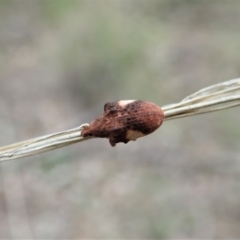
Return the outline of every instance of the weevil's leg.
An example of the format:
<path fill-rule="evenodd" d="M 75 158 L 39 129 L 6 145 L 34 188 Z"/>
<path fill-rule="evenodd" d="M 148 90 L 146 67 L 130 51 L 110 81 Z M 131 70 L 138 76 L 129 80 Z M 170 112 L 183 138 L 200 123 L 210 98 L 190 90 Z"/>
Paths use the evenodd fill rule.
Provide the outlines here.
<path fill-rule="evenodd" d="M 112 147 L 116 146 L 116 142 L 115 141 L 111 136 L 109 139 L 109 142 Z"/>
<path fill-rule="evenodd" d="M 119 128 L 112 130 L 110 133 L 109 137 L 109 141 L 112 146 L 113 146 L 117 145 L 115 144 L 121 142 L 125 143 L 125 144 L 129 142 L 130 141 L 126 139 L 126 130 L 124 129 Z"/>
<path fill-rule="evenodd" d="M 85 123 L 81 125 L 81 129 L 85 129 L 89 127 L 90 125 L 87 123 Z"/>

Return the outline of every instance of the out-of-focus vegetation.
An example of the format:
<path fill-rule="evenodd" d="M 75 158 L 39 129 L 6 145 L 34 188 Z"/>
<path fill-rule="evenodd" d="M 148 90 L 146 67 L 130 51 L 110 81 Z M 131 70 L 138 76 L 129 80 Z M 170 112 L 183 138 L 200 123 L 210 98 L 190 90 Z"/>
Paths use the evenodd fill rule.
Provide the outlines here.
<path fill-rule="evenodd" d="M 5 145 L 18 141 L 73 127 L 89 121 L 101 113 L 105 102 L 120 99 L 146 99 L 161 105 L 176 102 L 195 91 L 212 84 L 238 77 L 240 73 L 240 13 L 240 1 L 108 0 L 0 0 L 0 145 Z M 0 238 L 127 238 L 149 239 L 172 238 L 240 238 L 240 195 L 239 190 L 240 162 L 239 142 L 240 138 L 239 117 L 239 108 L 164 123 L 160 129 L 153 134 L 126 145 L 120 144 L 112 149 L 106 139 L 96 139 L 38 156 L 0 164 Z"/>

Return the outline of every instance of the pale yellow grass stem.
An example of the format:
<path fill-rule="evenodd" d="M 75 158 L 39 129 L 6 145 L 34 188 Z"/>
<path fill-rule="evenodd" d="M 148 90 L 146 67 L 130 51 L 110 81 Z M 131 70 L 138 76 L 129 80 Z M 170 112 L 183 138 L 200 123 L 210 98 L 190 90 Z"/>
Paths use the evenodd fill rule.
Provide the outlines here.
<path fill-rule="evenodd" d="M 164 121 L 179 118 L 210 112 L 217 111 L 228 108 L 235 107 L 240 105 L 240 78 L 232 80 L 210 86 L 188 96 L 178 103 L 174 104 L 170 104 L 162 107 L 165 117 Z M 81 130 L 89 124 L 84 124 L 76 128 L 61 132 L 47 135 L 40 137 L 17 143 L 0 148 L 0 161 L 3 161 L 20 158 L 41 153 L 66 146 L 78 142 L 87 140 L 93 138 L 91 137 L 83 138 L 81 135 Z"/>

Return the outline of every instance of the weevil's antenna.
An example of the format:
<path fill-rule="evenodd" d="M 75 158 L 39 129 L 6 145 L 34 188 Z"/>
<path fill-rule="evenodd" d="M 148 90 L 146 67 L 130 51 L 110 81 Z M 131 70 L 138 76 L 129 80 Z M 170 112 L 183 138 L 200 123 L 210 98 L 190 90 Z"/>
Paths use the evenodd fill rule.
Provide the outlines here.
<path fill-rule="evenodd" d="M 166 105 L 161 108 L 163 110 L 165 118 L 164 121 L 206 113 L 225 109 L 235 107 L 240 105 L 240 78 L 224 82 L 213 85 L 196 92 L 188 96 L 178 103 Z M 85 128 L 89 126 L 89 124 L 84 124 L 76 128 L 61 132 L 47 135 L 40 137 L 21 142 L 6 146 L 0 148 L 0 162 L 3 161 L 20 158 L 37 154 L 59 148 L 75 143 L 91 139 L 92 137 L 83 137 L 80 132 Z"/>

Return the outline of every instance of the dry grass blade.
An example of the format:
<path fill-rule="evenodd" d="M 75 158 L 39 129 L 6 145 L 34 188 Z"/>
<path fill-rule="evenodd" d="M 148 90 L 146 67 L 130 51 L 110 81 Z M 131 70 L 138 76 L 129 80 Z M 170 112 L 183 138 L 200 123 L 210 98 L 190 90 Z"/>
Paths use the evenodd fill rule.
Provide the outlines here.
<path fill-rule="evenodd" d="M 240 105 L 240 78 L 232 80 L 210 86 L 188 96 L 178 103 L 174 104 L 167 105 L 162 107 L 163 112 L 164 110 L 165 120 L 185 117 L 187 116 L 201 114 L 209 112 L 217 111 L 228 108 L 235 107 Z"/>
<path fill-rule="evenodd" d="M 178 103 L 174 104 L 167 105 L 162 107 L 165 116 L 165 120 L 169 120 L 179 118 L 210 112 L 217 111 L 228 108 L 235 107 L 240 105 L 240 78 L 232 80 L 210 86 L 188 96 Z M 59 148 L 78 142 L 90 139 L 91 137 L 83 138 L 81 135 L 81 130 L 89 124 L 84 124 L 76 128 L 61 132 L 44 136 L 29 140 L 10 145 L 0 148 L 0 161 L 4 161 L 29 156 Z"/>
<path fill-rule="evenodd" d="M 29 156 L 48 151 L 66 146 L 77 142 L 84 141 L 90 139 L 90 137 L 84 139 L 81 135 L 81 130 L 85 127 L 89 125 L 87 124 L 82 124 L 81 126 L 65 131 L 57 133 L 51 134 L 36 138 L 25 141 L 10 145 L 0 148 L 0 161 L 4 161 Z"/>

